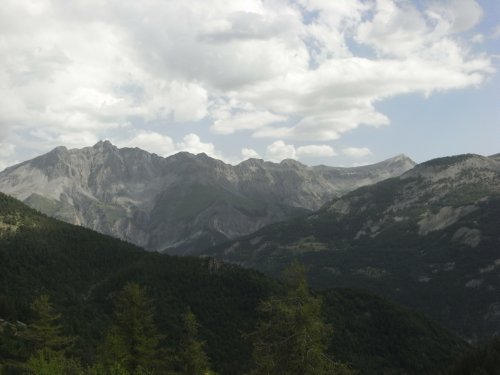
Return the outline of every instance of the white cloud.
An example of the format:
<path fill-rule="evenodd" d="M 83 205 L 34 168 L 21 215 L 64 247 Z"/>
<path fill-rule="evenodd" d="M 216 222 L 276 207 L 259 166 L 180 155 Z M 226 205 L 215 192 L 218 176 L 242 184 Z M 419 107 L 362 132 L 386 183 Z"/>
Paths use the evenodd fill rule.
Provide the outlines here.
<path fill-rule="evenodd" d="M 336 153 L 332 147 L 327 145 L 309 145 L 305 146 L 302 146 L 298 147 L 296 152 L 297 156 L 316 157 L 329 157 L 334 156 L 337 154 Z"/>
<path fill-rule="evenodd" d="M 347 147 L 349 148 L 344 148 L 342 151 L 343 154 L 354 158 L 362 158 L 373 154 L 370 149 L 365 147 L 358 148 L 356 147 Z"/>
<path fill-rule="evenodd" d="M 203 153 L 216 158 L 220 157 L 214 146 L 212 143 L 206 143 L 202 142 L 199 136 L 195 134 L 191 133 L 184 137 L 182 142 L 177 143 L 176 146 L 177 151 L 186 151 L 194 154 Z"/>
<path fill-rule="evenodd" d="M 287 145 L 283 140 L 278 140 L 267 146 L 266 153 L 268 159 L 272 161 L 280 161 L 286 159 L 296 159 L 296 151 L 294 145 Z"/>
<path fill-rule="evenodd" d="M 15 151 L 15 145 L 13 144 L 8 143 L 4 142 L 0 142 L 0 171 L 2 171 L 7 167 L 13 164 L 13 162 L 12 157 Z"/>
<path fill-rule="evenodd" d="M 124 129 L 131 130 L 138 123 L 148 137 L 171 126 L 210 126 L 214 133 L 226 135 L 247 131 L 255 137 L 273 138 L 272 154 L 298 157 L 299 149 L 292 149 L 283 140 L 292 139 L 314 143 L 333 140 L 361 126 L 385 126 L 391 120 L 376 108 L 375 103 L 401 94 L 420 93 L 424 95 L 480 85 L 494 71 L 491 58 L 469 47 L 481 37 L 461 38 L 461 32 L 470 31 L 481 19 L 483 11 L 475 0 L 424 1 L 418 9 L 411 1 L 381 0 L 310 0 L 284 1 L 238 0 L 174 1 L 150 0 L 146 2 L 124 1 L 3 0 L 0 15 L 0 104 L 0 128 L 7 134 L 30 134 L 47 147 L 59 142 L 74 146 L 105 137 L 119 138 Z M 171 147 L 217 154 L 212 144 L 203 142 L 193 134 L 170 147 L 168 138 L 157 139 L 154 148 L 168 153 Z M 356 51 L 373 49 L 374 56 Z M 352 49 L 356 43 L 363 48 Z"/>
<path fill-rule="evenodd" d="M 286 117 L 273 114 L 267 111 L 248 111 L 233 113 L 232 114 L 230 109 L 226 110 L 219 110 L 213 114 L 215 120 L 211 128 L 215 133 L 222 134 L 231 134 L 240 130 L 255 130 L 274 123 L 286 121 Z"/>
<path fill-rule="evenodd" d="M 14 153 L 15 147 L 15 145 L 7 143 L 1 142 L 0 145 L 0 158 L 5 158 L 10 156 Z"/>
<path fill-rule="evenodd" d="M 407 55 L 420 49 L 426 40 L 425 35 L 428 31 L 425 19 L 421 13 L 413 6 L 411 2 L 401 2 L 397 3 L 392 0 L 377 0 L 373 19 L 362 22 L 357 29 L 356 40 L 360 43 L 369 45 L 376 49 L 379 53 L 392 56 Z"/>
<path fill-rule="evenodd" d="M 252 158 L 260 158 L 260 156 L 256 150 L 248 148 L 244 148 L 241 150 L 241 154 L 243 158 L 243 160 L 246 160 Z"/>
<path fill-rule="evenodd" d="M 445 28 L 451 33 L 456 33 L 469 30 L 475 26 L 480 20 L 483 14 L 481 6 L 474 0 L 449 0 L 445 1 L 435 1 L 431 4 L 427 13 L 433 18 L 441 23 L 440 27 Z"/>
<path fill-rule="evenodd" d="M 121 147 L 137 147 L 164 157 L 183 151 L 189 152 L 195 154 L 204 153 L 212 157 L 218 158 L 222 158 L 220 153 L 215 150 L 215 146 L 211 143 L 202 142 L 198 135 L 191 133 L 184 136 L 182 141 L 178 142 L 174 142 L 171 137 L 156 132 L 148 131 L 140 131 L 132 138 L 124 141 L 116 142 Z"/>
<path fill-rule="evenodd" d="M 297 159 L 301 157 L 329 157 L 337 155 L 334 150 L 331 146 L 325 145 L 308 145 L 296 147 L 291 144 L 287 144 L 282 140 L 278 140 L 267 146 L 266 153 L 267 158 L 272 161 L 280 161 L 284 159 Z"/>
<path fill-rule="evenodd" d="M 131 139 L 124 142 L 120 142 L 118 146 L 125 147 L 137 147 L 152 153 L 155 153 L 161 156 L 168 156 L 175 153 L 176 149 L 175 145 L 173 141 L 170 137 L 154 132 L 142 131 L 137 134 Z"/>
<path fill-rule="evenodd" d="M 181 122 L 196 121 L 203 119 L 207 114 L 208 95 L 206 90 L 197 84 L 189 83 L 180 83 L 174 81 L 171 86 L 169 96 L 169 102 L 175 121 Z"/>
<path fill-rule="evenodd" d="M 88 146 L 97 143 L 98 139 L 95 134 L 87 131 L 81 132 L 74 132 L 62 134 L 56 137 L 54 141 L 54 145 L 64 145 L 69 148 L 79 148 Z"/>

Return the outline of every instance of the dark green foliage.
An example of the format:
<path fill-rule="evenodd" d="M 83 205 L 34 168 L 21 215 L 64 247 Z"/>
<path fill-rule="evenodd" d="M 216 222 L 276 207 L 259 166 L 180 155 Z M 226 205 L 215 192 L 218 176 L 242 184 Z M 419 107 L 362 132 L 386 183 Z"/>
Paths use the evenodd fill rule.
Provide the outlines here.
<path fill-rule="evenodd" d="M 145 290 L 135 283 L 128 283 L 116 297 L 113 323 L 105 339 L 105 344 L 103 348 L 103 353 L 107 363 L 119 363 L 127 370 L 131 372 L 135 371 L 139 368 L 148 369 L 153 369 L 158 368 L 159 353 L 158 348 L 161 336 L 159 335 L 154 322 L 154 310 L 152 301 L 148 299 Z"/>
<path fill-rule="evenodd" d="M 496 338 L 487 345 L 472 350 L 467 353 L 453 366 L 447 371 L 443 372 L 443 375 L 498 375 L 500 372 L 500 338 Z"/>
<path fill-rule="evenodd" d="M 254 347 L 253 357 L 255 364 L 255 368 L 250 374 L 257 375 L 305 375 L 350 374 L 349 370 L 340 365 L 336 364 L 326 355 L 327 341 L 330 337 L 332 331 L 331 327 L 323 322 L 321 309 L 322 305 L 321 299 L 311 295 L 305 278 L 305 269 L 297 263 L 293 263 L 285 272 L 285 281 L 288 287 L 287 293 L 283 296 L 274 296 L 262 303 L 259 309 L 263 319 L 258 322 L 256 331 L 249 336 L 253 339 Z"/>
<path fill-rule="evenodd" d="M 78 361 L 64 357 L 63 353 L 44 350 L 40 350 L 34 355 L 30 357 L 26 365 L 27 369 L 27 374 L 38 375 L 86 375 L 84 370 Z"/>
<path fill-rule="evenodd" d="M 40 352 L 47 353 L 63 353 L 67 351 L 75 340 L 62 334 L 62 327 L 59 323 L 62 314 L 56 312 L 49 300 L 49 296 L 45 294 L 36 298 L 31 305 L 33 313 L 36 317 L 35 321 L 28 325 L 27 329 L 22 332 L 22 336 L 29 344 L 30 349 L 36 353 Z"/>
<path fill-rule="evenodd" d="M 25 341 L 21 339 L 21 335 L 25 328 L 24 325 L 12 323 L 6 321 L 2 321 L 0 327 L 0 375 L 16 375 L 21 373 L 24 368 L 24 363 L 29 356 L 29 352 L 27 347 Z"/>
<path fill-rule="evenodd" d="M 0 194 L 0 224 L 6 217 L 17 226 L 15 231 L 0 232 L 0 298 L 1 318 L 11 321 L 32 321 L 34 317 L 28 305 L 37 295 L 50 293 L 55 308 L 63 314 L 61 323 L 67 335 L 80 337 L 69 354 L 82 358 L 85 363 L 94 362 L 97 356 L 96 349 L 111 326 L 114 308 L 111 297 L 117 293 L 129 282 L 136 282 L 148 290 L 150 298 L 155 301 L 157 325 L 159 332 L 169 336 L 162 344 L 166 349 L 174 349 L 179 342 L 183 331 L 183 325 L 180 318 L 189 305 L 200 322 L 199 339 L 207 342 L 206 349 L 216 371 L 222 374 L 235 374 L 248 370 L 252 347 L 241 339 L 241 333 L 252 330 L 256 321 L 255 309 L 259 301 L 267 297 L 280 287 L 278 283 L 252 271 L 243 271 L 238 267 L 225 265 L 208 259 L 182 258 L 146 252 L 128 243 L 79 227 L 66 224 L 37 213 L 16 200 Z"/>
<path fill-rule="evenodd" d="M 210 368 L 209 359 L 205 352 L 205 342 L 199 340 L 198 335 L 198 330 L 199 326 L 195 316 L 189 308 L 183 316 L 184 329 L 181 338 L 178 348 L 176 374 L 181 375 L 206 375 L 211 373 Z"/>
<path fill-rule="evenodd" d="M 403 178 L 388 179 L 374 185 L 360 188 L 326 205 L 316 213 L 300 218 L 267 227 L 253 234 L 210 249 L 206 254 L 262 271 L 272 276 L 278 276 L 290 261 L 295 258 L 308 267 L 308 277 L 312 288 L 319 290 L 337 287 L 369 290 L 429 316 L 460 335 L 474 342 L 490 339 L 494 333 L 500 331 L 500 321 L 495 314 L 500 282 L 498 261 L 500 214 L 500 192 L 498 171 L 469 167 L 456 170 L 469 177 L 448 178 L 446 172 L 437 183 L 417 175 L 419 171 L 434 176 L 434 167 L 454 165 L 474 156 L 465 155 L 418 166 Z M 436 217 L 426 230 L 421 230 L 421 220 L 432 216 Z M 443 208 L 446 214 L 437 215 Z M 444 226 L 436 228 L 438 222 Z"/>
<path fill-rule="evenodd" d="M 343 290 L 328 290 L 320 293 L 323 299 L 325 319 L 334 329 L 329 346 L 337 360 L 348 363 L 363 375 L 388 374 L 433 374 L 436 370 L 445 368 L 464 352 L 467 346 L 452 334 L 420 315 L 380 298 L 374 298 L 371 294 L 345 289 Z"/>
<path fill-rule="evenodd" d="M 96 349 L 114 324 L 114 299 L 127 283 L 134 282 L 146 290 L 155 307 L 155 321 L 159 334 L 165 337 L 159 344 L 170 353 L 175 352 L 186 332 L 181 317 L 189 306 L 199 322 L 198 341 L 207 343 L 204 348 L 214 370 L 221 375 L 247 374 L 251 367 L 252 343 L 241 339 L 243 334 L 255 331 L 257 320 L 257 307 L 260 301 L 286 294 L 283 285 L 256 272 L 225 264 L 209 259 L 183 258 L 145 252 L 133 245 L 43 216 L 11 198 L 0 193 L 0 246 L 0 317 L 11 322 L 33 322 L 36 317 L 28 306 L 40 294 L 49 294 L 55 310 L 62 313 L 60 324 L 63 336 L 79 337 L 65 358 L 80 358 L 84 369 L 99 358 Z M 370 311 L 381 316 L 389 316 L 396 307 L 372 296 L 353 291 L 331 291 L 339 300 L 324 296 L 325 322 L 333 325 L 333 340 L 328 350 L 335 358 L 361 369 L 372 369 L 371 358 L 366 348 L 373 338 L 368 332 L 381 336 L 383 331 L 372 327 L 372 321 L 358 320 L 359 324 L 350 326 L 344 317 L 358 316 L 363 311 L 354 301 L 361 299 L 374 306 Z M 449 356 L 465 346 L 461 340 L 445 332 L 436 325 L 430 327 L 438 333 L 431 339 L 443 345 L 433 358 L 429 352 L 436 349 L 431 345 L 426 349 L 431 331 L 422 329 L 429 321 L 406 311 L 409 316 L 406 329 L 412 337 L 421 337 L 421 346 L 415 346 L 415 341 L 401 339 L 399 331 L 395 330 L 384 336 L 382 343 L 390 348 L 390 343 L 402 343 L 400 354 L 418 350 L 423 353 L 421 358 L 404 361 L 396 356 L 383 355 L 383 365 L 377 364 L 377 368 L 404 368 L 408 374 L 422 362 L 433 360 L 447 365 Z M 16 333 L 0 336 L 1 365 L 26 360 L 29 355 L 15 339 Z M 130 375 L 123 366 L 114 363 L 106 367 L 94 367 L 90 375 Z M 362 350 L 353 349 L 348 353 L 339 350 L 352 339 Z"/>

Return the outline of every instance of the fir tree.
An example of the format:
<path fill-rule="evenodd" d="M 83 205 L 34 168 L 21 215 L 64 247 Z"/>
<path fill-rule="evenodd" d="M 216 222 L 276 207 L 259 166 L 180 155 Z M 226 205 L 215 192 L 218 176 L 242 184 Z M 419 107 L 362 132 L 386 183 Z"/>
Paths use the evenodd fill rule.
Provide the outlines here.
<path fill-rule="evenodd" d="M 121 365 L 128 371 L 132 373 L 142 369 L 152 369 L 158 366 L 158 345 L 161 337 L 158 333 L 154 321 L 154 310 L 152 302 L 147 296 L 145 290 L 135 283 L 128 283 L 118 295 L 115 302 L 114 323 L 109 332 L 105 340 L 104 351 L 105 361 L 108 363 L 117 363 Z"/>
<path fill-rule="evenodd" d="M 333 362 L 325 353 L 327 347 L 326 342 L 332 331 L 331 327 L 323 322 L 321 314 L 322 300 L 311 295 L 306 280 L 304 267 L 294 262 L 285 272 L 285 281 L 288 287 L 286 295 L 282 297 L 273 297 L 263 302 L 260 307 L 260 312 L 265 319 L 260 321 L 255 332 L 249 336 L 254 339 L 254 350 L 253 355 L 255 367 L 251 375 L 311 375 L 344 374 L 350 373 L 346 368 Z"/>
<path fill-rule="evenodd" d="M 40 350 L 35 355 L 31 356 L 27 363 L 27 366 L 29 374 L 38 375 L 85 375 L 85 371 L 77 360 L 65 358 L 63 354 L 59 352 L 55 352 Z"/>
<path fill-rule="evenodd" d="M 204 375 L 213 374 L 210 369 L 209 359 L 204 350 L 205 342 L 198 340 L 198 324 L 195 316 L 189 308 L 186 313 L 183 315 L 184 327 L 183 337 L 181 339 L 178 357 L 180 370 L 179 375 Z"/>
<path fill-rule="evenodd" d="M 28 342 L 35 353 L 42 351 L 46 353 L 64 353 L 70 348 L 75 339 L 62 334 L 62 327 L 58 322 L 60 319 L 61 315 L 55 311 L 49 299 L 49 295 L 41 295 L 35 299 L 31 305 L 31 308 L 37 318 L 34 322 L 29 325 L 22 335 Z"/>

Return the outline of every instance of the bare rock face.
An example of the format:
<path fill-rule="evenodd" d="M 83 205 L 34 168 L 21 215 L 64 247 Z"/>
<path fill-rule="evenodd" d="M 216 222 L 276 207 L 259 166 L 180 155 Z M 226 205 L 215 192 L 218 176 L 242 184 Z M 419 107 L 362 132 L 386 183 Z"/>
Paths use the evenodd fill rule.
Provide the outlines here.
<path fill-rule="evenodd" d="M 294 160 L 284 160 L 279 164 L 251 158 L 235 166 L 230 165 L 202 154 L 194 155 L 184 152 L 164 158 L 137 148 L 118 148 L 106 141 L 87 148 L 69 150 L 64 147 L 59 147 L 44 155 L 9 168 L 0 173 L 0 190 L 51 216 L 121 238 L 151 250 L 185 254 L 252 232 L 268 224 L 286 219 L 318 208 L 326 202 L 358 187 L 403 174 L 416 164 L 404 155 L 373 165 L 355 168 L 336 168 L 323 166 L 309 167 Z"/>

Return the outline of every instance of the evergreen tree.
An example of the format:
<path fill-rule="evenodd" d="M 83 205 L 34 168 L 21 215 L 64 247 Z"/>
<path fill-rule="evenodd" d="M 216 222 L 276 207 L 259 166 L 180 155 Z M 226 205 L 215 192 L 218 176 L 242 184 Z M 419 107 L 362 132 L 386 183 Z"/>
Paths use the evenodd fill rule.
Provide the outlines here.
<path fill-rule="evenodd" d="M 184 327 L 183 337 L 181 339 L 178 357 L 180 370 L 177 374 L 182 375 L 204 375 L 213 374 L 210 369 L 209 359 L 204 350 L 205 342 L 198 340 L 198 324 L 195 316 L 189 308 L 186 313 L 183 315 Z"/>
<path fill-rule="evenodd" d="M 59 352 L 53 352 L 44 350 L 40 350 L 28 359 L 27 366 L 29 374 L 38 375 L 85 375 L 85 372 L 78 361 L 71 359 L 65 358 L 63 354 Z"/>
<path fill-rule="evenodd" d="M 62 332 L 62 327 L 58 322 L 62 315 L 55 311 L 49 299 L 49 295 L 41 295 L 35 299 L 31 305 L 31 308 L 37 318 L 34 322 L 29 325 L 22 335 L 28 342 L 35 353 L 42 351 L 46 353 L 64 353 L 69 349 L 74 341 L 74 338 L 64 336 Z"/>
<path fill-rule="evenodd" d="M 311 296 L 306 279 L 304 267 L 295 262 L 284 273 L 285 281 L 288 287 L 286 295 L 282 297 L 273 297 L 263 302 L 260 307 L 260 312 L 265 319 L 259 321 L 256 331 L 250 335 L 254 341 L 254 349 L 253 356 L 255 368 L 251 375 L 308 375 L 345 374 L 350 373 L 346 368 L 333 362 L 325 353 L 327 347 L 326 341 L 332 332 L 331 327 L 323 322 L 321 314 L 322 302 L 320 298 Z"/>
<path fill-rule="evenodd" d="M 105 340 L 104 351 L 105 362 L 109 364 L 118 363 L 128 371 L 132 373 L 145 369 L 153 369 L 157 367 L 158 363 L 158 345 L 161 337 L 158 333 L 154 321 L 154 310 L 152 302 L 147 296 L 145 290 L 135 283 L 128 283 L 118 295 L 115 301 L 115 305 L 114 322 Z"/>
<path fill-rule="evenodd" d="M 24 363 L 29 355 L 26 347 L 26 343 L 19 338 L 23 331 L 23 326 L 6 323 L 4 325 L 0 325 L 0 374 L 6 374 L 15 373 L 17 368 L 18 369 L 24 368 Z M 20 370 L 17 370 L 18 374 Z"/>

